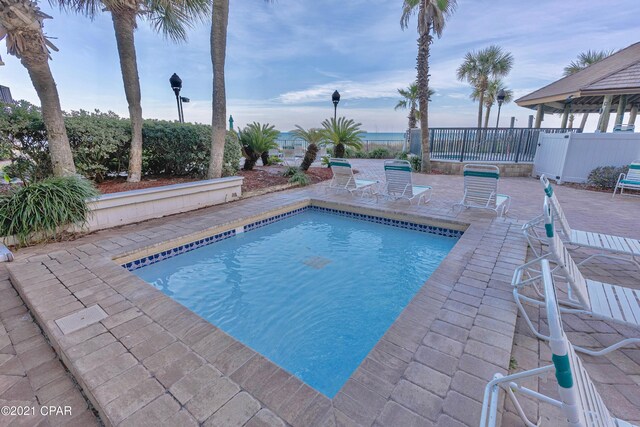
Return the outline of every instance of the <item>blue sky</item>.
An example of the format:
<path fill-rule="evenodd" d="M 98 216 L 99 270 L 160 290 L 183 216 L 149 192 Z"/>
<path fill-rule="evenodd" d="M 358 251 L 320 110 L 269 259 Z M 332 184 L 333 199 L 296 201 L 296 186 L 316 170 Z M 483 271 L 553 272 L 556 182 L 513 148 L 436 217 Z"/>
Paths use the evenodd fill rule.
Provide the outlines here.
<path fill-rule="evenodd" d="M 399 28 L 402 0 L 276 0 L 273 4 L 257 0 L 231 0 L 226 70 L 228 111 L 240 126 L 253 121 L 270 122 L 283 131 L 296 125 L 315 126 L 332 114 L 331 94 L 337 88 L 342 95 L 339 113 L 361 122 L 367 131 L 405 131 L 406 112 L 393 110 L 398 97 L 395 89 L 406 86 L 415 78 L 416 18 L 404 32 Z M 516 63 L 506 82 L 518 98 L 561 77 L 563 67 L 580 52 L 589 49 L 619 49 L 639 41 L 637 20 L 640 10 L 639 0 L 609 0 L 602 2 L 579 0 L 536 0 L 458 0 L 458 9 L 449 21 L 442 37 L 432 44 L 431 67 L 431 85 L 437 91 L 430 106 L 430 126 L 474 126 L 478 106 L 469 99 L 470 86 L 455 79 L 455 72 L 466 52 L 497 44 L 513 54 Z M 128 115 L 110 15 L 105 12 L 94 21 L 53 9 L 45 2 L 40 6 L 55 19 L 45 21 L 45 31 L 61 50 L 52 54 L 51 66 L 58 86 L 63 109 L 112 110 L 123 116 Z M 183 94 L 192 100 L 183 106 L 186 121 L 209 123 L 211 112 L 211 66 L 209 48 L 210 25 L 200 23 L 190 30 L 188 43 L 174 44 L 153 32 L 147 22 L 140 21 L 136 36 L 144 118 L 174 119 L 176 115 L 175 99 L 168 82 L 169 76 L 176 71 L 183 80 Z M 0 68 L 0 83 L 10 87 L 14 98 L 38 102 L 27 73 L 18 60 L 2 53 L 6 65 Z M 534 112 L 512 104 L 503 106 L 501 123 L 507 126 L 510 115 L 517 118 L 517 126 L 526 126 L 528 115 Z M 543 126 L 558 126 L 560 118 L 547 115 Z M 596 118 L 592 117 L 587 127 L 595 127 Z"/>

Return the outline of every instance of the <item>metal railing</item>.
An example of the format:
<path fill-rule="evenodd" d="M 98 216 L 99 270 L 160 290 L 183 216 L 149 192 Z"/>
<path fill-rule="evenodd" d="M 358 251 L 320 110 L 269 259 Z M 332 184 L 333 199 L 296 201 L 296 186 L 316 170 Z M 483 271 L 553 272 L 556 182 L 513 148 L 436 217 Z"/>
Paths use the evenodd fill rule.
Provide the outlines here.
<path fill-rule="evenodd" d="M 539 136 L 541 132 L 550 133 L 581 132 L 579 129 L 571 129 L 549 128 L 543 129 L 517 128 L 430 128 L 430 154 L 433 160 L 472 161 L 507 162 L 516 163 L 525 162 L 533 162 L 537 146 Z M 411 152 L 415 154 L 421 154 L 420 132 L 413 131 L 411 137 Z"/>

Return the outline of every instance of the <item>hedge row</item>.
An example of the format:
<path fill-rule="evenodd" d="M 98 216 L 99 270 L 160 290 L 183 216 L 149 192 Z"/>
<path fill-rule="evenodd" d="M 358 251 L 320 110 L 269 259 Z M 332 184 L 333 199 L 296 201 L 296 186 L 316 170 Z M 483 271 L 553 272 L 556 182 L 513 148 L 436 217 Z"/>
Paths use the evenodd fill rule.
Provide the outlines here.
<path fill-rule="evenodd" d="M 97 110 L 92 112 L 82 110 L 65 113 L 65 123 L 76 166 L 79 172 L 89 178 L 100 181 L 106 177 L 118 175 L 127 170 L 131 135 L 130 121 L 111 112 L 104 113 Z M 208 167 L 211 139 L 211 126 L 207 125 L 154 120 L 145 120 L 143 127 L 143 161 L 142 170 L 144 175 L 205 176 Z M 2 104 L 0 111 L 0 153 L 11 153 L 13 164 L 4 168 L 10 176 L 28 176 L 34 179 L 41 179 L 51 175 L 51 166 L 45 129 L 39 108 L 23 100 L 16 104 Z M 225 147 L 224 176 L 233 175 L 238 171 L 241 149 L 235 133 L 229 131 Z"/>

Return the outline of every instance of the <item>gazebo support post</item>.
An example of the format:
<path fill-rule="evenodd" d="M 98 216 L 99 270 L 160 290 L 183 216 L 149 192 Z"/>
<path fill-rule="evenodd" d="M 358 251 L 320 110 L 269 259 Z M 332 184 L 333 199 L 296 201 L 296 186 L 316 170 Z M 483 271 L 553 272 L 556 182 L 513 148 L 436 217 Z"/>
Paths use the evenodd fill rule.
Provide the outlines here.
<path fill-rule="evenodd" d="M 612 101 L 612 95 L 605 95 L 603 99 L 602 110 L 599 118 L 597 130 L 601 132 L 606 132 L 608 125 L 611 107 Z"/>
<path fill-rule="evenodd" d="M 628 123 L 628 124 L 633 125 L 635 124 L 636 117 L 638 112 L 638 106 L 637 104 L 633 104 L 631 109 L 629 118 Z"/>
<path fill-rule="evenodd" d="M 544 104 L 538 104 L 536 118 L 534 128 L 539 129 L 543 120 L 544 114 Z"/>
<path fill-rule="evenodd" d="M 562 117 L 561 126 L 559 126 L 563 129 L 566 129 L 567 127 L 568 118 L 570 113 L 570 103 L 565 103 L 564 109 Z"/>
<path fill-rule="evenodd" d="M 617 108 L 617 112 L 616 116 L 615 125 L 622 125 L 623 123 L 627 102 L 627 96 L 622 94 L 619 98 L 619 100 Z"/>

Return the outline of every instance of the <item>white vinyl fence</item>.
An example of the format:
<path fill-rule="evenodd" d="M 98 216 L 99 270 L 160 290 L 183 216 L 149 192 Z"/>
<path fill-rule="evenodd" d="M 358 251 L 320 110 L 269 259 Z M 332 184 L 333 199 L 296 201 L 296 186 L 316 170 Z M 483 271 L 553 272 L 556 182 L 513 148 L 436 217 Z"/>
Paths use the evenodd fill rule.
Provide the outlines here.
<path fill-rule="evenodd" d="M 543 174 L 559 182 L 567 182 L 584 183 L 592 170 L 600 166 L 620 166 L 627 165 L 636 160 L 640 159 L 640 133 L 633 133 L 621 132 L 619 133 L 592 133 L 540 134 L 538 145 L 534 161 L 534 174 L 538 176 Z"/>

